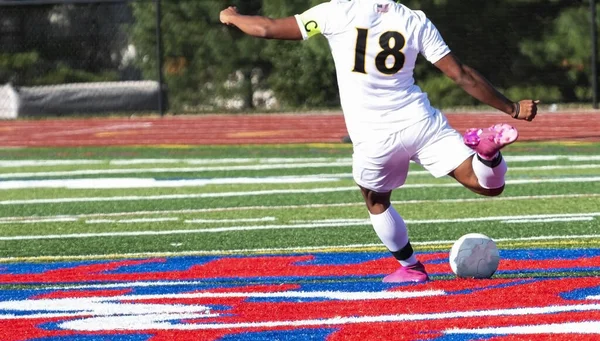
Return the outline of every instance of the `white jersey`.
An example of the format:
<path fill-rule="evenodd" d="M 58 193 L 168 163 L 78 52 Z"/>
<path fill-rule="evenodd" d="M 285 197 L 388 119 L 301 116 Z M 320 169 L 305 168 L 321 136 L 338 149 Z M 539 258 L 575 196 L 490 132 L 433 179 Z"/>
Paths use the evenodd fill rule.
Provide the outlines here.
<path fill-rule="evenodd" d="M 416 60 L 420 52 L 430 63 L 435 63 L 448 54 L 450 50 L 435 27 L 422 11 L 414 11 L 391 0 L 333 0 L 314 7 L 295 17 L 305 40 L 317 34 L 325 35 L 329 43 L 335 63 L 342 107 L 348 131 L 353 143 L 384 138 L 432 115 L 435 109 L 431 107 L 426 95 L 415 83 L 413 76 Z"/>

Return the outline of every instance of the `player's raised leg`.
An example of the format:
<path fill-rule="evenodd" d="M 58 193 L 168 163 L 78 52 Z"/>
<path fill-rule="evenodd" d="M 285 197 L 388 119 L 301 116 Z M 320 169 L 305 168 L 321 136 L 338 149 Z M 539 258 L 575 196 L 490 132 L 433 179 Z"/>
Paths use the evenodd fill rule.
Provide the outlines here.
<path fill-rule="evenodd" d="M 379 193 L 359 186 L 363 195 L 369 211 L 371 221 L 374 229 L 379 238 L 401 265 L 399 269 L 384 278 L 382 282 L 424 282 L 429 279 L 423 264 L 418 261 L 409 240 L 407 228 L 404 221 L 391 204 L 390 200 L 391 192 L 383 193 Z"/>
<path fill-rule="evenodd" d="M 462 184 L 471 190 L 482 195 L 491 196 L 496 196 L 501 194 L 504 189 L 505 179 L 505 175 L 507 171 L 507 166 L 500 151 L 504 147 L 516 141 L 518 137 L 518 133 L 515 128 L 507 124 L 497 124 L 491 127 L 482 129 L 474 128 L 467 131 L 464 136 L 464 143 L 477 153 L 473 157 L 466 160 L 459 167 L 449 174 Z"/>

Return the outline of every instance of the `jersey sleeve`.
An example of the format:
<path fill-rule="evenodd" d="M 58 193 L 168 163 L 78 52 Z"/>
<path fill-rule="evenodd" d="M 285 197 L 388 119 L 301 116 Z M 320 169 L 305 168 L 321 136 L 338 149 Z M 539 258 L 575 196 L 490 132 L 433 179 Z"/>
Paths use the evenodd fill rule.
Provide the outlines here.
<path fill-rule="evenodd" d="M 435 26 L 429 19 L 425 17 L 425 13 L 419 13 L 423 20 L 423 24 L 420 36 L 420 53 L 432 64 L 437 62 L 452 51 L 450 49 L 443 39 L 440 33 Z"/>
<path fill-rule="evenodd" d="M 303 13 L 295 16 L 304 40 L 319 34 L 327 35 L 329 33 L 328 28 L 328 18 L 330 15 L 331 3 L 323 3 L 311 8 Z"/>

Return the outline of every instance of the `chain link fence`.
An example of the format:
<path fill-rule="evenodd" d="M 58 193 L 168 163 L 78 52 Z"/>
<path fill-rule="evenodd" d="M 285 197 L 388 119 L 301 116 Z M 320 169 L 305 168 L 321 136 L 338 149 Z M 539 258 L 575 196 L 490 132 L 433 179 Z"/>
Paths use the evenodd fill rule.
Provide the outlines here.
<path fill-rule="evenodd" d="M 229 5 L 236 5 L 242 13 L 267 15 L 277 17 L 300 13 L 322 1 L 308 0 L 134 0 L 0 0 L 0 118 L 13 118 L 25 116 L 144 113 L 193 113 L 223 111 L 254 111 L 338 108 L 337 86 L 334 67 L 325 38 L 314 38 L 307 42 L 266 41 L 245 36 L 236 29 L 220 25 L 218 12 Z M 592 61 L 596 49 L 590 37 L 591 9 L 596 1 L 526 1 L 507 0 L 490 3 L 472 0 L 465 0 L 458 4 L 442 1 L 416 1 L 403 1 L 410 7 L 424 10 L 438 27 L 453 50 L 460 58 L 480 71 L 510 97 L 537 97 L 548 103 L 570 103 L 587 106 L 598 97 L 592 86 L 596 69 Z M 465 107 L 478 104 L 421 59 L 415 72 L 418 84 L 428 92 L 434 104 L 442 108 Z"/>
<path fill-rule="evenodd" d="M 135 20 L 130 3 L 126 1 L 67 1 L 60 3 L 27 1 L 0 3 L 0 103 L 0 117 L 58 115 L 100 113 L 116 113 L 134 111 L 157 112 L 158 80 L 145 78 L 138 64 L 132 33 L 135 26 Z"/>

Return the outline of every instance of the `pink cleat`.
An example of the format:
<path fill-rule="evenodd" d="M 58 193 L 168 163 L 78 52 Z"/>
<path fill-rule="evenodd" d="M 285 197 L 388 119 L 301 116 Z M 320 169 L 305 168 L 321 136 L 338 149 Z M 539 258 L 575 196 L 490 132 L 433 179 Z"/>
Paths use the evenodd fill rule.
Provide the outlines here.
<path fill-rule="evenodd" d="M 404 267 L 401 266 L 400 268 L 388 276 L 384 277 L 383 282 L 386 283 L 404 283 L 408 282 L 421 283 L 425 282 L 429 280 L 429 278 L 424 266 L 420 261 L 415 264 L 410 266 Z"/>
<path fill-rule="evenodd" d="M 497 124 L 491 127 L 482 129 L 473 128 L 468 130 L 464 135 L 464 143 L 479 154 L 483 159 L 492 160 L 502 148 L 516 141 L 518 137 L 518 131 L 513 127 L 507 124 Z"/>

